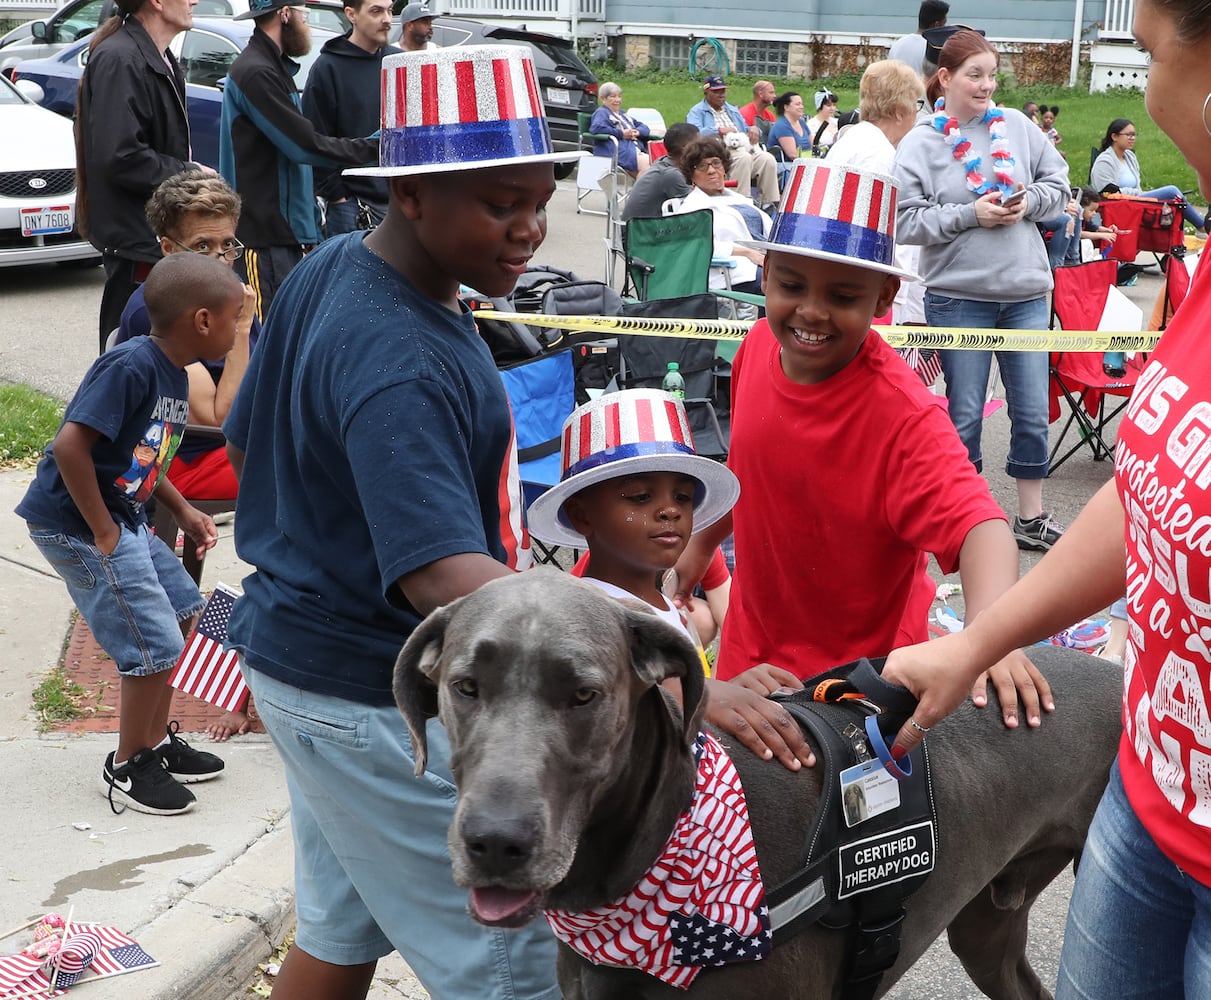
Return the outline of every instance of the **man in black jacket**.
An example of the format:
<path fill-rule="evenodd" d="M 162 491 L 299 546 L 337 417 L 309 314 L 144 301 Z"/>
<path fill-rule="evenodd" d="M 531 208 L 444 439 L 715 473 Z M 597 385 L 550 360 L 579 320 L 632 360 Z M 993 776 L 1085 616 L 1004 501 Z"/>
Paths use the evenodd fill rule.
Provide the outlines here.
<path fill-rule="evenodd" d="M 353 26 L 348 34 L 328 40 L 312 68 L 303 97 L 303 110 L 319 132 L 326 135 L 359 137 L 371 134 L 379 128 L 381 63 L 384 56 L 402 51 L 386 43 L 392 25 L 391 0 L 349 0 L 344 10 Z M 386 211 L 388 197 L 385 179 L 344 175 L 338 170 L 316 170 L 316 191 L 326 201 L 324 236 L 329 237 L 381 222 Z M 358 225 L 359 210 L 364 210 L 363 226 Z"/>
<path fill-rule="evenodd" d="M 106 277 L 99 317 L 99 349 L 104 352 L 106 338 L 117 326 L 130 295 L 161 256 L 158 240 L 146 220 L 144 204 L 162 181 L 191 167 L 213 174 L 213 169 L 191 162 L 184 77 L 168 46 L 174 36 L 192 26 L 192 7 L 198 0 L 117 0 L 121 16 L 112 17 L 96 32 L 80 85 L 76 120 L 79 229 L 102 254 Z"/>
<path fill-rule="evenodd" d="M 312 166 L 339 167 L 377 162 L 378 139 L 332 137 L 319 133 L 303 112 L 294 76 L 300 68 L 293 58 L 307 54 L 312 43 L 304 6 L 291 6 L 287 0 L 251 0 L 250 10 L 235 19 L 256 18 L 255 30 L 248 44 L 231 65 L 224 90 L 220 142 L 220 173 L 242 197 L 243 209 L 237 234 L 248 249 L 239 262 L 257 297 L 257 313 L 263 323 L 277 289 L 295 264 L 320 240 L 319 215 L 314 192 Z"/>

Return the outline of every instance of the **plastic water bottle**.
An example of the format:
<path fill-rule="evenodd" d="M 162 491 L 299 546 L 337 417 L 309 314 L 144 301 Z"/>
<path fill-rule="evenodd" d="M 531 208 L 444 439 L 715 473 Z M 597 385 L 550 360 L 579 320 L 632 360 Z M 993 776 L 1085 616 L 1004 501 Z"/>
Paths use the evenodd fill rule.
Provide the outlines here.
<path fill-rule="evenodd" d="M 684 398 L 685 394 L 685 388 L 684 379 L 679 370 L 679 363 L 675 362 L 669 362 L 667 368 L 667 372 L 664 377 L 661 387 L 664 391 L 674 395 L 680 398 Z"/>

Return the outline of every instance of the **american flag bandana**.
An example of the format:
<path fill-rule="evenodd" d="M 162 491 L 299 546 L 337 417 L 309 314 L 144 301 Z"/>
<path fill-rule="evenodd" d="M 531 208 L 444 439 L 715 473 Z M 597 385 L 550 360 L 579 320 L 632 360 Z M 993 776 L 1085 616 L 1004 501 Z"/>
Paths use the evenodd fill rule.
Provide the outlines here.
<path fill-rule="evenodd" d="M 0 998 L 16 994 L 27 995 L 36 998 L 63 996 L 65 988 L 77 983 L 156 967 L 160 964 L 150 956 L 131 938 L 115 928 L 72 922 L 67 924 L 66 938 L 59 954 L 59 972 L 53 992 L 49 987 L 54 973 L 53 958 L 35 957 L 23 953 L 0 957 Z"/>
<path fill-rule="evenodd" d="M 170 685 L 228 711 L 242 711 L 248 700 L 248 690 L 240 670 L 237 651 L 223 649 L 228 641 L 228 621 L 240 592 L 219 582 L 207 603 L 194 631 L 169 679 Z"/>
<path fill-rule="evenodd" d="M 693 802 L 678 820 L 661 856 L 629 894 L 611 904 L 581 913 L 547 909 L 546 917 L 556 936 L 595 964 L 637 968 L 677 988 L 688 989 L 702 968 L 764 958 L 772 949 L 772 933 L 742 785 L 730 758 L 712 735 L 700 733 L 694 747 L 698 766 Z"/>

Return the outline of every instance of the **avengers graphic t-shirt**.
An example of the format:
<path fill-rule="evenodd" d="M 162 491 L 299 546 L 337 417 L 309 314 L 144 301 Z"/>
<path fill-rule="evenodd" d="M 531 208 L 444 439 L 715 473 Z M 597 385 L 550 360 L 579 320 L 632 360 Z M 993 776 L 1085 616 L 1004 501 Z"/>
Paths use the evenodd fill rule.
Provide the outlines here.
<path fill-rule="evenodd" d="M 1115 456 L 1116 482 L 1125 513 L 1126 592 L 1130 625 L 1124 676 L 1124 734 L 1120 750 L 1121 775 L 1132 806 L 1165 855 L 1204 885 L 1211 885 L 1211 709 L 1208 704 L 1211 667 L 1211 344 L 1204 331 L 1211 314 L 1211 269 L 1200 265 L 1189 293 L 1140 376 L 1122 426 Z"/>
<path fill-rule="evenodd" d="M 143 506 L 173 459 L 188 419 L 188 379 L 183 369 L 174 365 L 152 338 L 141 337 L 108 351 L 94 362 L 65 412 L 64 423 L 73 422 L 95 429 L 101 435 L 91 451 L 101 495 L 117 523 L 133 528 L 146 520 Z M 91 540 L 92 532 L 78 510 L 63 481 L 51 444 L 47 446 L 35 478 L 15 512 L 29 523 Z"/>

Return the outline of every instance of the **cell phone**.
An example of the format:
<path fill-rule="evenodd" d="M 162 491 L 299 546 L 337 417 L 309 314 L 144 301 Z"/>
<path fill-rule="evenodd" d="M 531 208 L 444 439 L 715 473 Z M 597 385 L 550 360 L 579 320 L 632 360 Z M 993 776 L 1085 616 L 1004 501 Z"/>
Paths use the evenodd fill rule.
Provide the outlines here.
<path fill-rule="evenodd" d="M 1026 188 L 1023 187 L 1014 191 L 1007 195 L 1003 196 L 1000 202 L 1002 207 L 1009 207 L 1015 204 L 1023 198 L 1026 194 Z"/>

